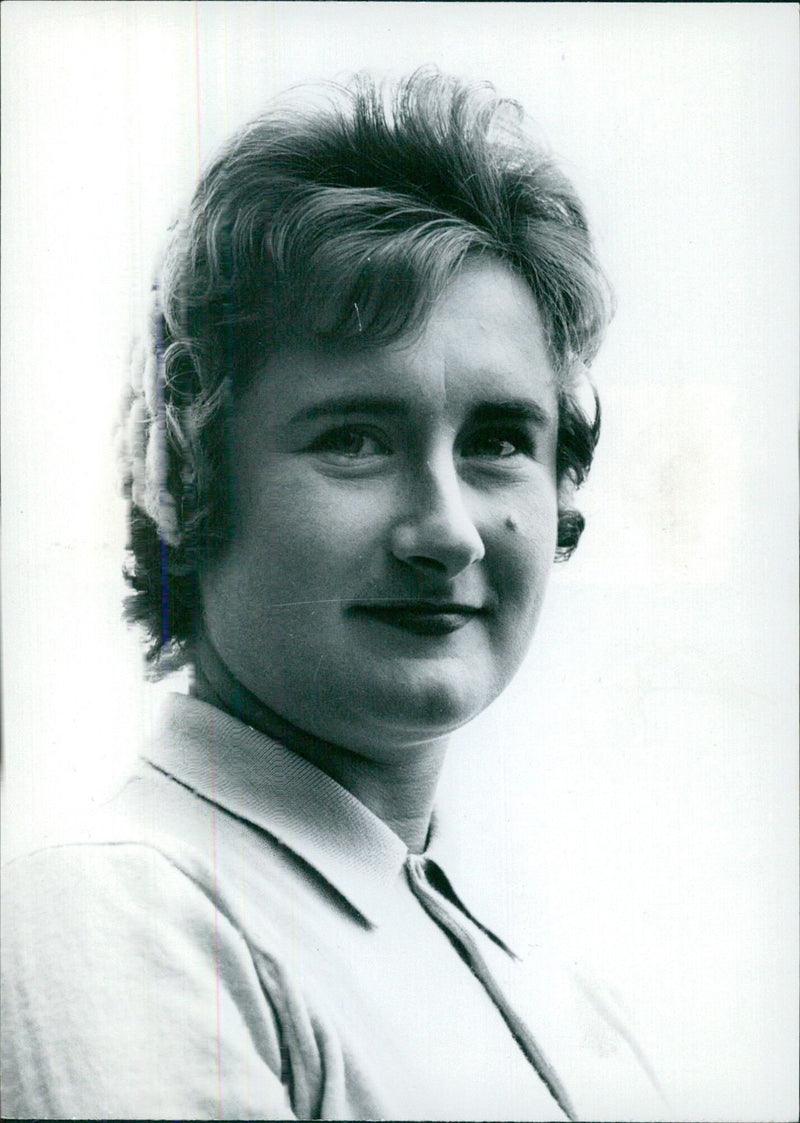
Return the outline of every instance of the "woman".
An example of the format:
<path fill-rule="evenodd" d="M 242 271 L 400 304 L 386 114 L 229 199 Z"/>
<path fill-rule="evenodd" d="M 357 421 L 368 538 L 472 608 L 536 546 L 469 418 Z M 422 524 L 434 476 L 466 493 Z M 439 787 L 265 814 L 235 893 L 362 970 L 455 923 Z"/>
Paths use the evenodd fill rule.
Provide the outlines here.
<path fill-rule="evenodd" d="M 135 776 L 83 837 L 20 860 L 9 877 L 4 1087 L 8 1114 L 124 1117 L 553 1119 L 657 1117 L 661 1104 L 634 1046 L 601 1000 L 544 960 L 523 967 L 457 881 L 433 808 L 448 735 L 488 705 L 513 677 L 530 641 L 553 558 L 575 549 L 583 525 L 571 501 L 590 464 L 599 429 L 576 398 L 609 316 L 609 297 L 574 190 L 525 134 L 517 106 L 434 73 L 421 72 L 387 92 L 366 79 L 276 108 L 235 137 L 203 176 L 188 213 L 174 230 L 156 287 L 149 340 L 137 361 L 128 415 L 132 617 L 147 627 L 156 673 L 188 661 L 193 670 L 192 695 L 173 698 Z"/>

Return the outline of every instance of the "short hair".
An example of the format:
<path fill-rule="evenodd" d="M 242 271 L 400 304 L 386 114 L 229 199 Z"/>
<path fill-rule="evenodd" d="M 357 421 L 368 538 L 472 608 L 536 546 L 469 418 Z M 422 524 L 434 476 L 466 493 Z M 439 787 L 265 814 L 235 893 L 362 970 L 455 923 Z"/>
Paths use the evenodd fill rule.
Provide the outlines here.
<path fill-rule="evenodd" d="M 230 539 L 233 513 L 228 439 L 231 408 L 278 346 L 298 338 L 355 347 L 379 346 L 423 324 L 427 310 L 468 255 L 492 255 L 523 277 L 535 297 L 558 384 L 557 476 L 560 487 L 557 558 L 566 558 L 576 546 L 585 522 L 570 500 L 589 470 L 599 433 L 599 400 L 588 418 L 575 393 L 600 343 L 612 311 L 610 289 L 596 259 L 583 208 L 572 186 L 541 145 L 529 137 L 521 107 L 484 84 L 469 84 L 426 68 L 395 84 L 379 83 L 365 75 L 280 102 L 233 137 L 202 175 L 190 206 L 174 227 L 157 277 L 147 336 L 136 352 L 127 404 L 124 479 L 132 560 L 124 576 L 134 591 L 125 604 L 127 617 L 144 625 L 151 642 L 147 657 L 156 674 L 190 659 L 200 597 L 198 576 Z"/>

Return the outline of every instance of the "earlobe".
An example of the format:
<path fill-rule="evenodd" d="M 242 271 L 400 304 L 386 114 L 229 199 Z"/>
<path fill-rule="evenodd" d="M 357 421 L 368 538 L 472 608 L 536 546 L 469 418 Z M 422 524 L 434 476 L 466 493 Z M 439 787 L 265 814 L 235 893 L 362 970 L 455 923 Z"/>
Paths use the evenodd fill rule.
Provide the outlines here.
<path fill-rule="evenodd" d="M 557 561 L 565 561 L 571 556 L 578 544 L 585 525 L 584 517 L 576 509 L 559 507 L 557 543 L 555 557 Z"/>

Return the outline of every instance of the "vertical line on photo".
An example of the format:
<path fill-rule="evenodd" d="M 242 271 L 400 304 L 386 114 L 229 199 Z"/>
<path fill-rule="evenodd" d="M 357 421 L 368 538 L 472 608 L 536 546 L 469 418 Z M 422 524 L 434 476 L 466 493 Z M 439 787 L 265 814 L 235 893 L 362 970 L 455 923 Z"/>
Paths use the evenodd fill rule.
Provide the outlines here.
<path fill-rule="evenodd" d="M 194 0 L 193 9 L 193 21 L 195 56 L 194 60 L 195 66 L 195 92 L 197 157 L 198 175 L 201 171 L 203 163 L 202 152 L 201 125 L 200 73 L 200 41 L 198 16 L 200 4 L 198 0 Z"/>
<path fill-rule="evenodd" d="M 166 443 L 165 369 L 163 327 L 160 297 L 157 292 L 157 307 L 158 313 L 155 317 L 156 351 L 156 413 L 155 424 L 151 426 L 150 441 L 156 441 L 158 454 L 157 462 L 159 466 L 157 484 L 158 505 L 157 518 L 158 536 L 160 551 L 161 606 L 162 644 L 166 647 L 170 639 L 169 617 L 168 560 L 168 548 L 163 529 L 163 518 L 164 508 L 167 498 Z M 158 447 L 163 440 L 163 449 Z"/>
<path fill-rule="evenodd" d="M 162 642 L 165 647 L 169 642 L 170 637 L 169 633 L 168 596 L 168 576 L 167 553 L 167 544 L 163 537 L 159 534 L 161 574 L 161 586 Z"/>
<path fill-rule="evenodd" d="M 216 818 L 216 795 L 214 753 L 214 714 L 212 710 L 209 725 L 209 743 L 211 836 L 212 850 L 212 898 L 214 906 L 214 943 L 215 1005 L 217 1086 L 218 1117 L 223 1119 L 222 1108 L 221 1042 L 220 1005 L 219 940 L 218 932 L 217 851 Z"/>
<path fill-rule="evenodd" d="M 228 20 L 227 4 L 222 7 L 222 39 L 223 43 L 222 58 L 222 72 L 225 128 L 225 136 L 229 135 L 231 131 L 229 84 L 229 69 L 228 65 L 229 55 Z"/>
<path fill-rule="evenodd" d="M 277 18 L 277 5 L 273 3 L 270 7 L 271 19 L 271 28 L 272 36 L 271 40 L 272 54 L 272 94 L 275 98 L 279 92 L 278 69 L 278 63 L 279 61 L 277 43 L 278 39 Z"/>

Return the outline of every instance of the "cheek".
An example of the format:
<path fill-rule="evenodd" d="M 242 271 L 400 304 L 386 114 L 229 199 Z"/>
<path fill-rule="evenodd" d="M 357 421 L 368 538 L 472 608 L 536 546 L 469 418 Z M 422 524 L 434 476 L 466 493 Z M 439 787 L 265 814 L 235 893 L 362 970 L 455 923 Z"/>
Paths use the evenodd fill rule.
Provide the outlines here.
<path fill-rule="evenodd" d="M 526 607 L 537 609 L 541 601 L 555 554 L 557 535 L 557 506 L 555 496 L 547 493 L 528 497 L 507 504 L 497 512 L 497 516 L 493 522 L 487 549 L 487 562 L 491 556 L 492 575 L 501 599 L 512 604 L 516 610 Z"/>
<path fill-rule="evenodd" d="M 365 490 L 336 488 L 323 478 L 288 471 L 263 474 L 256 493 L 247 497 L 246 514 L 242 519 L 241 540 L 254 564 L 260 559 L 263 566 L 284 584 L 299 586 L 318 579 L 330 583 L 338 574 L 358 572 L 383 533 L 382 504 Z"/>

